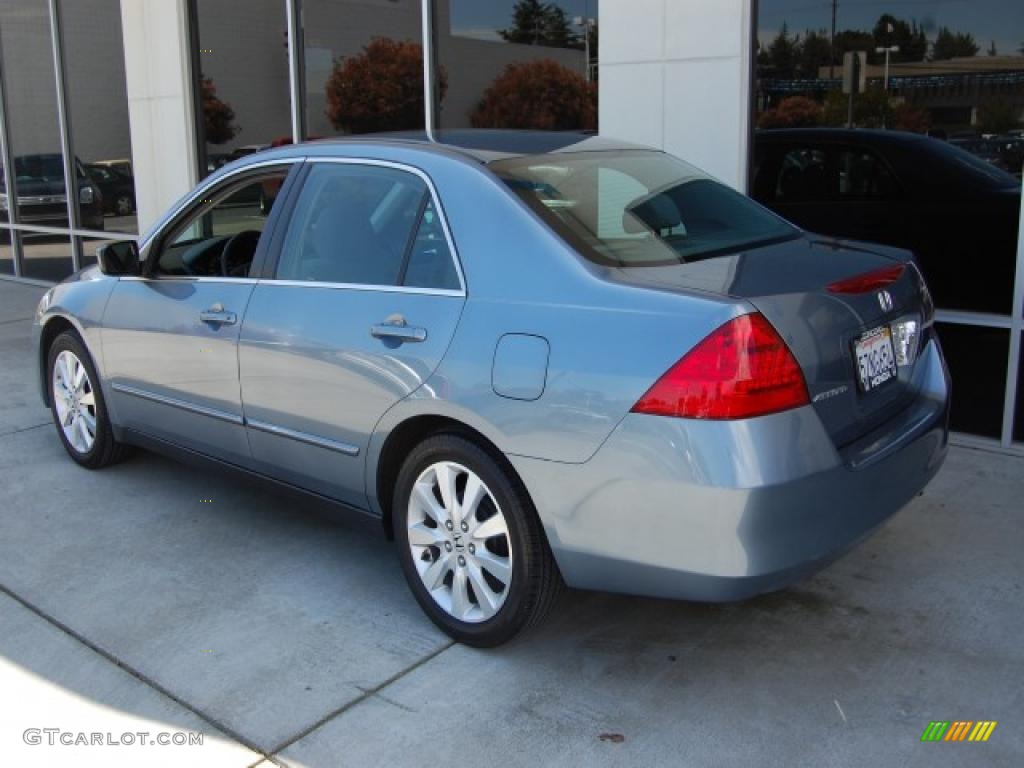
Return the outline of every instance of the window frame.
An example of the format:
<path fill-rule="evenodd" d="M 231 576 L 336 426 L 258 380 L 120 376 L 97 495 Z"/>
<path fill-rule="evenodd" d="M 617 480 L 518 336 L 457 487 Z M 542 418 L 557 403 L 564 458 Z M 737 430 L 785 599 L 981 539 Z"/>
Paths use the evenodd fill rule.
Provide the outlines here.
<path fill-rule="evenodd" d="M 269 284 L 337 289 L 463 297 L 467 295 L 466 281 L 460 258 L 453 239 L 447 216 L 434 183 L 428 174 L 418 167 L 399 162 L 367 158 L 313 156 L 305 158 L 304 171 L 301 177 L 296 179 L 295 191 L 277 226 L 262 271 L 261 281 Z M 276 277 L 284 241 L 293 218 L 298 198 L 307 180 L 308 170 L 317 164 L 356 165 L 370 167 L 386 168 L 409 173 L 419 178 L 425 185 L 439 220 L 460 287 L 455 289 L 411 287 L 398 284 L 371 284 L 283 279 Z M 410 233 L 413 238 L 418 229 L 425 206 L 421 206 L 421 210 Z"/>

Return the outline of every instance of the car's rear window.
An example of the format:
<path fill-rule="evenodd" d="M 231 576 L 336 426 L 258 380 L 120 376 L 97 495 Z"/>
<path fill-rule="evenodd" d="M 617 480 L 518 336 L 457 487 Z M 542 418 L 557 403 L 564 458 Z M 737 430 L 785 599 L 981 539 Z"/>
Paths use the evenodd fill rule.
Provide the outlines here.
<path fill-rule="evenodd" d="M 795 228 L 754 202 L 670 155 L 648 149 L 554 154 L 507 159 L 494 162 L 489 167 L 534 210 L 585 257 L 599 264 L 620 267 L 649 267 L 691 262 L 799 236 Z"/>

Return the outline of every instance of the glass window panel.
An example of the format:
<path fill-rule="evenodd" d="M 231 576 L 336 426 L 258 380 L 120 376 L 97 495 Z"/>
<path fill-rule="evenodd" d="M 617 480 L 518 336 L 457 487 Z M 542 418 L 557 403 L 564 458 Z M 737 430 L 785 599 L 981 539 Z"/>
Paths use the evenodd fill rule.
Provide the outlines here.
<path fill-rule="evenodd" d="M 1024 17 L 1019 0 L 977 0 L 968 4 L 941 0 L 894 0 L 878 2 L 838 2 L 833 35 L 833 3 L 796 0 L 762 0 L 758 3 L 757 64 L 753 197 L 810 231 L 907 248 L 916 253 L 940 308 L 1007 314 L 1011 311 L 1024 147 Z M 782 159 L 816 141 L 820 143 L 828 183 L 801 183 L 797 169 Z M 865 52 L 864 90 L 851 97 L 843 92 L 843 54 Z M 782 175 L 788 173 L 794 195 L 781 194 Z M 848 126 L 878 132 L 841 133 Z M 808 129 L 813 133 L 792 134 L 785 129 Z"/>
<path fill-rule="evenodd" d="M 291 142 L 291 125 L 286 10 L 284 0 L 246 0 L 243 10 L 236 0 L 196 0 L 200 72 L 199 97 L 201 104 L 197 132 L 201 138 L 207 173 L 230 161 L 265 148 Z"/>
<path fill-rule="evenodd" d="M 56 282 L 68 276 L 72 271 L 71 241 L 69 236 L 26 232 L 19 232 L 21 238 L 23 257 L 22 276 L 31 278 Z"/>
<path fill-rule="evenodd" d="M 460 288 L 459 280 L 441 221 L 436 212 L 432 201 L 428 196 L 409 255 L 403 285 L 410 287 L 456 290 Z"/>
<path fill-rule="evenodd" d="M 13 275 L 15 271 L 14 269 L 13 252 L 11 236 L 11 231 L 7 229 L 0 229 L 0 274 L 9 275 Z"/>
<path fill-rule="evenodd" d="M 413 229 L 421 212 L 427 191 L 424 183 L 418 176 L 389 168 L 354 165 L 318 164 L 313 167 L 296 202 L 282 249 L 276 277 L 283 279 L 370 285 L 397 285 Z"/>
<path fill-rule="evenodd" d="M 1001 435 L 1006 376 L 1008 363 L 1009 330 L 944 323 L 936 326 L 953 382 L 953 396 L 950 427 L 954 430 L 999 439 Z"/>
<path fill-rule="evenodd" d="M 93 0 L 87 3 L 64 2 L 60 4 L 63 27 L 65 68 L 67 73 L 66 92 L 68 96 L 73 146 L 82 172 L 79 176 L 77 197 L 80 227 L 93 230 L 112 230 L 135 233 L 138 229 L 135 214 L 135 195 L 132 168 L 129 116 L 125 80 L 120 4 L 119 0 Z"/>
<path fill-rule="evenodd" d="M 215 202 L 202 208 L 177 226 L 159 257 L 157 268 L 158 274 L 233 277 L 247 277 L 262 233 L 277 195 L 288 173 L 288 169 L 274 170 L 231 187 L 224 196 L 214 195 Z"/>
<path fill-rule="evenodd" d="M 1020 362 L 1017 373 L 1016 410 L 1013 432 L 1013 440 L 1020 442 L 1024 442 L 1024 340 L 1022 340 Z"/>
<path fill-rule="evenodd" d="M 0 9 L 0 41 L 3 51 L 3 73 L 7 99 L 8 128 L 14 167 L 18 219 L 22 223 L 59 227 L 68 227 L 67 203 L 59 127 L 48 5 L 44 0 L 7 0 Z M 72 271 L 70 241 L 65 237 L 25 235 L 22 241 L 26 244 L 24 276 L 60 281 Z"/>
<path fill-rule="evenodd" d="M 598 0 L 554 0 L 546 3 L 533 0 L 440 0 L 437 4 L 437 35 L 443 95 L 439 123 L 444 128 L 597 129 L 597 81 Z"/>
<path fill-rule="evenodd" d="M 307 135 L 312 138 L 380 131 L 423 130 L 425 123 L 422 36 L 422 5 L 420 0 L 305 0 L 303 4 L 305 84 Z"/>

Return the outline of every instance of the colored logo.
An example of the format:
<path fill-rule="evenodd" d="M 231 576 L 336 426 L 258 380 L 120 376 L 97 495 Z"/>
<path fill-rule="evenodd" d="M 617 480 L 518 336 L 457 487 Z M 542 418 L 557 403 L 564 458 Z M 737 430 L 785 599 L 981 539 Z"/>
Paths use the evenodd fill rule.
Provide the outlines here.
<path fill-rule="evenodd" d="M 988 740 L 997 724 L 997 721 L 931 721 L 920 738 L 922 742 L 952 741 L 959 742 L 966 741 L 983 742 Z"/>

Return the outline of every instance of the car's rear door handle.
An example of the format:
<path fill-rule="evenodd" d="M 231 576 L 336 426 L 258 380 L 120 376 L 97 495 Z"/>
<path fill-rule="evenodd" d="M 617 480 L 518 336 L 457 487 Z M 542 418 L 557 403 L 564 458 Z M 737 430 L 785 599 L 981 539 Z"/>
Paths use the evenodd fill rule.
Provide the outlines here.
<path fill-rule="evenodd" d="M 394 339 L 406 342 L 424 342 L 427 337 L 427 329 L 419 327 L 409 326 L 401 315 L 392 315 L 383 323 L 372 325 L 370 330 L 372 337 L 386 339 Z"/>
<path fill-rule="evenodd" d="M 202 322 L 219 325 L 229 325 L 237 323 L 237 317 L 235 313 L 224 310 L 223 306 L 218 303 L 212 306 L 208 309 L 200 313 L 200 318 Z"/>

